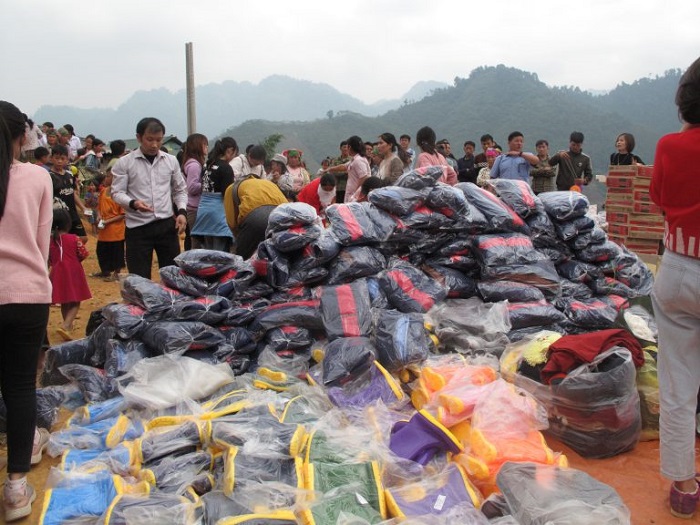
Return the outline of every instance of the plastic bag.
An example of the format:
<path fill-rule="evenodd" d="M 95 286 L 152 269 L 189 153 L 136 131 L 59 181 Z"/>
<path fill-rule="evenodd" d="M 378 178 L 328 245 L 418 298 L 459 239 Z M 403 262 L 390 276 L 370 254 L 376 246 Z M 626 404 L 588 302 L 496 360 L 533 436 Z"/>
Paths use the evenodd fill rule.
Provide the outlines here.
<path fill-rule="evenodd" d="M 192 249 L 181 253 L 174 259 L 175 264 L 182 269 L 188 274 L 207 279 L 216 277 L 232 269 L 242 265 L 244 262 L 241 256 L 217 250 L 197 249 Z"/>
<path fill-rule="evenodd" d="M 331 285 L 342 284 L 363 277 L 372 276 L 378 273 L 386 267 L 386 257 L 378 250 L 368 246 L 351 246 L 342 249 L 336 258 L 329 264 L 329 272 L 327 283 Z"/>
<path fill-rule="evenodd" d="M 180 455 L 192 452 L 204 444 L 205 435 L 203 431 L 203 426 L 194 421 L 186 421 L 179 424 L 155 427 L 147 431 L 137 443 L 139 456 L 146 465 L 171 455 Z"/>
<path fill-rule="evenodd" d="M 328 339 L 332 340 L 342 337 L 369 337 L 372 325 L 370 294 L 366 280 L 361 279 L 349 284 L 323 287 L 321 294 L 320 306 L 323 322 Z"/>
<path fill-rule="evenodd" d="M 136 305 L 141 307 L 150 313 L 159 313 L 169 309 L 177 301 L 189 299 L 189 296 L 183 294 L 175 290 L 160 285 L 150 280 L 135 274 L 130 274 L 121 280 L 121 297 L 128 303 Z"/>
<path fill-rule="evenodd" d="M 564 241 L 571 241 L 579 236 L 579 235 L 589 233 L 595 228 L 595 222 L 589 217 L 586 215 L 565 221 L 556 221 L 553 223 L 557 236 Z M 590 244 L 589 242 L 584 245 Z"/>
<path fill-rule="evenodd" d="M 134 523 L 167 523 L 171 525 L 191 525 L 193 517 L 197 514 L 197 505 L 181 496 L 161 493 L 155 493 L 146 495 L 119 494 L 112 503 L 104 525 L 124 525 Z"/>
<path fill-rule="evenodd" d="M 315 240 L 319 238 L 323 230 L 322 226 L 315 224 L 310 225 L 296 225 L 283 230 L 276 231 L 270 234 L 270 238 L 271 242 L 276 249 L 283 253 L 293 252 L 302 249 Z"/>
<path fill-rule="evenodd" d="M 409 214 L 402 218 L 403 224 L 410 228 L 430 230 L 451 229 L 454 224 L 453 220 L 439 212 L 423 205 L 418 207 Z"/>
<path fill-rule="evenodd" d="M 358 409 L 374 405 L 380 400 L 385 406 L 401 408 L 405 403 L 406 397 L 396 379 L 382 366 L 375 360 L 369 370 L 362 374 L 354 380 L 346 383 L 341 386 L 331 386 L 326 389 L 326 393 L 331 402 L 336 406 L 345 409 Z"/>
<path fill-rule="evenodd" d="M 542 203 L 546 212 L 556 221 L 565 221 L 577 218 L 583 216 L 588 212 L 589 204 L 588 198 L 584 194 L 574 191 L 554 191 L 552 192 L 546 192 L 539 195 L 540 200 Z"/>
<path fill-rule="evenodd" d="M 536 287 L 542 291 L 546 297 L 556 297 L 560 292 L 560 279 L 552 262 L 548 260 L 541 260 L 534 263 L 526 264 L 484 267 L 482 270 L 482 278 L 489 280 L 505 280 L 529 284 Z"/>
<path fill-rule="evenodd" d="M 583 300 L 592 298 L 593 294 L 590 288 L 582 282 L 576 282 L 565 279 L 561 279 L 561 293 L 562 297 Z"/>
<path fill-rule="evenodd" d="M 66 384 L 68 380 L 59 370 L 60 367 L 68 364 L 89 364 L 91 358 L 94 354 L 94 348 L 91 347 L 88 338 L 83 338 L 58 345 L 50 347 L 45 354 L 44 366 L 41 378 L 41 382 L 42 386 L 60 385 Z"/>
<path fill-rule="evenodd" d="M 231 299 L 235 298 L 247 290 L 256 277 L 255 269 L 249 261 L 242 261 L 239 265 L 218 276 L 214 282 L 210 283 L 207 293 L 227 297 Z"/>
<path fill-rule="evenodd" d="M 640 260 L 638 256 L 624 247 L 621 247 L 621 253 L 614 261 L 614 274 L 616 279 L 638 292 L 640 296 L 650 295 L 653 287 L 653 275 L 645 263 Z"/>
<path fill-rule="evenodd" d="M 107 377 L 104 370 L 85 365 L 77 364 L 62 365 L 59 369 L 63 375 L 71 381 L 77 384 L 86 402 L 100 402 L 117 395 L 117 389 L 111 378 Z"/>
<path fill-rule="evenodd" d="M 469 215 L 470 209 L 464 194 L 460 189 L 444 184 L 439 184 L 432 188 L 425 202 L 428 207 L 439 212 L 449 218 L 454 219 L 462 217 L 466 219 Z"/>
<path fill-rule="evenodd" d="M 369 369 L 377 354 L 376 350 L 368 337 L 343 337 L 335 340 L 327 344 L 324 350 L 324 357 L 322 362 L 323 382 L 324 386 L 340 386 L 355 379 Z"/>
<path fill-rule="evenodd" d="M 377 351 L 377 360 L 390 372 L 397 371 L 411 364 L 419 363 L 427 358 L 433 345 L 424 325 L 423 315 L 416 313 L 403 313 L 393 310 L 381 310 L 377 312 L 372 340 Z"/>
<path fill-rule="evenodd" d="M 323 230 L 320 236 L 304 247 L 300 256 L 293 261 L 292 268 L 295 271 L 318 267 L 324 265 L 336 257 L 340 251 L 342 247 L 333 234 L 331 230 Z"/>
<path fill-rule="evenodd" d="M 524 235 L 515 233 L 507 233 L 509 234 L 479 235 L 473 238 L 473 249 L 474 253 L 483 266 L 492 266 L 490 267 L 511 265 L 528 264 L 543 260 L 544 256 L 535 250 L 530 238 Z"/>
<path fill-rule="evenodd" d="M 256 318 L 250 329 L 255 335 L 273 328 L 287 325 L 291 325 L 306 328 L 314 331 L 323 329 L 323 325 L 320 313 L 320 301 L 316 299 L 312 300 L 294 301 L 284 303 L 271 305 L 265 308 Z"/>
<path fill-rule="evenodd" d="M 114 303 L 106 306 L 102 310 L 105 320 L 111 324 L 116 330 L 117 335 L 122 338 L 127 339 L 137 337 L 143 328 L 145 319 L 147 316 L 147 312 L 139 306 L 128 304 L 118 304 Z"/>
<path fill-rule="evenodd" d="M 106 322 L 98 326 L 88 339 L 92 353 L 89 364 L 95 367 L 102 368 L 106 358 L 107 342 L 111 339 L 117 337 L 117 329 L 110 323 Z"/>
<path fill-rule="evenodd" d="M 463 191 L 469 203 L 479 209 L 486 218 L 488 222 L 488 227 L 490 231 L 501 232 L 520 232 L 525 234 L 529 234 L 529 229 L 526 223 L 515 211 L 493 194 L 483 189 L 472 183 L 459 183 L 455 187 Z"/>
<path fill-rule="evenodd" d="M 231 307 L 230 301 L 224 297 L 213 295 L 208 295 L 188 301 L 177 302 L 171 310 L 163 314 L 163 319 L 179 320 L 186 321 L 199 321 L 209 325 L 215 325 L 223 321 Z"/>
<path fill-rule="evenodd" d="M 389 213 L 399 216 L 403 216 L 409 214 L 419 206 L 423 204 L 426 198 L 426 192 L 398 186 L 389 186 L 373 190 L 368 196 L 369 202 Z"/>
<path fill-rule="evenodd" d="M 142 340 L 155 352 L 166 354 L 182 354 L 190 350 L 198 350 L 213 347 L 224 342 L 225 338 L 219 331 L 202 322 L 196 321 L 157 321 L 148 323 L 142 334 Z"/>
<path fill-rule="evenodd" d="M 209 291 L 210 283 L 203 278 L 188 274 L 182 269 L 175 265 L 169 265 L 159 269 L 159 273 L 161 282 L 170 288 L 175 289 L 185 294 L 195 297 L 203 296 Z"/>
<path fill-rule="evenodd" d="M 187 399 L 200 399 L 211 394 L 223 385 L 233 382 L 234 376 L 230 368 L 226 364 L 210 365 L 182 356 L 178 357 L 166 355 L 140 361 L 126 374 L 117 379 L 119 390 L 125 398 L 132 404 L 154 409 L 167 408 Z"/>
<path fill-rule="evenodd" d="M 570 247 L 575 250 L 580 250 L 591 244 L 599 244 L 605 242 L 607 239 L 607 235 L 604 230 L 596 226 L 592 230 L 583 233 L 579 232 L 577 236 L 569 241 Z"/>
<path fill-rule="evenodd" d="M 626 298 L 632 298 L 638 296 L 637 292 L 620 282 L 611 277 L 602 277 L 590 282 L 589 285 L 592 291 L 597 295 L 607 295 L 614 294 Z"/>
<path fill-rule="evenodd" d="M 326 211 L 327 218 L 330 223 L 330 227 L 338 241 L 345 246 L 352 245 L 382 242 L 388 240 L 396 226 L 396 220 L 382 210 L 368 203 L 356 203 L 335 204 L 328 207 Z"/>
<path fill-rule="evenodd" d="M 225 317 L 222 322 L 222 325 L 229 326 L 243 326 L 247 325 L 255 319 L 255 317 L 271 304 L 269 300 L 265 299 L 258 299 L 253 302 L 233 304 L 227 312 Z"/>
<path fill-rule="evenodd" d="M 290 273 L 288 281 L 281 288 L 296 288 L 308 286 L 324 281 L 329 274 L 329 270 L 321 265 L 313 268 L 301 269 L 293 268 Z"/>
<path fill-rule="evenodd" d="M 463 231 L 470 234 L 478 234 L 486 231 L 489 227 L 489 222 L 484 214 L 474 205 L 468 201 L 467 201 L 469 213 L 456 218 L 453 228 L 456 231 Z"/>
<path fill-rule="evenodd" d="M 295 226 L 306 226 L 314 224 L 319 219 L 315 208 L 307 203 L 297 202 L 292 203 L 287 203 L 277 206 L 270 214 L 266 234 L 268 236 L 273 233 L 286 230 Z"/>
<path fill-rule="evenodd" d="M 592 264 L 580 261 L 570 260 L 556 266 L 558 274 L 570 281 L 582 283 L 587 283 L 600 278 L 603 276 L 602 271 L 596 266 Z"/>
<path fill-rule="evenodd" d="M 479 281 L 476 285 L 480 295 L 485 302 L 496 302 L 506 300 L 510 302 L 531 302 L 544 300 L 544 295 L 539 289 L 531 285 L 518 282 L 502 281 Z"/>
<path fill-rule="evenodd" d="M 562 298 L 560 302 L 561 308 L 567 317 L 576 325 L 590 329 L 603 329 L 612 327 L 617 316 L 617 312 L 615 308 L 596 298 L 585 300 L 581 300 L 566 298 Z"/>
<path fill-rule="evenodd" d="M 313 340 L 309 331 L 305 328 L 288 325 L 270 329 L 265 335 L 267 345 L 275 351 L 302 349 L 308 348 L 312 344 Z"/>
<path fill-rule="evenodd" d="M 213 461 L 210 452 L 198 451 L 176 456 L 167 456 L 154 463 L 144 466 L 140 473 L 142 479 L 146 479 L 160 491 L 172 494 L 179 494 L 201 473 L 209 470 Z"/>
<path fill-rule="evenodd" d="M 530 463 L 507 462 L 503 465 L 495 479 L 518 523 L 525 525 L 538 525 L 546 523 L 554 525 L 560 525 L 576 523 L 581 525 L 616 524 L 622 525 L 629 524 L 631 519 L 630 512 L 614 489 L 600 482 L 584 472 L 575 469 Z"/>
<path fill-rule="evenodd" d="M 607 241 L 599 244 L 592 244 L 577 252 L 577 258 L 585 262 L 596 263 L 614 260 L 622 254 L 621 250 L 618 245 L 611 241 Z"/>
<path fill-rule="evenodd" d="M 490 183 L 495 189 L 498 195 L 502 201 L 516 212 L 521 218 L 525 219 L 537 211 L 541 205 L 538 199 L 533 192 L 529 184 L 526 181 L 505 179 L 500 178 L 491 180 Z"/>
<path fill-rule="evenodd" d="M 266 298 L 274 291 L 269 284 L 261 280 L 257 280 L 252 282 L 250 286 L 236 294 L 236 296 L 229 299 L 240 301 L 255 301 Z"/>
<path fill-rule="evenodd" d="M 431 278 L 441 285 L 448 292 L 446 297 L 453 298 L 468 298 L 477 294 L 477 284 L 475 280 L 456 269 L 432 263 L 432 262 L 422 266 L 422 270 Z"/>
<path fill-rule="evenodd" d="M 417 190 L 421 190 L 427 188 L 432 188 L 443 175 L 446 171 L 446 167 L 442 166 L 426 166 L 428 167 L 418 168 L 402 175 L 396 182 L 396 186 Z"/>
<path fill-rule="evenodd" d="M 447 297 L 447 290 L 420 270 L 408 263 L 395 258 L 387 270 L 379 275 L 379 283 L 390 304 L 402 312 L 412 312 L 425 313 L 434 305 Z"/>
<path fill-rule="evenodd" d="M 544 326 L 564 321 L 566 316 L 543 299 L 538 301 L 509 303 L 508 306 L 509 318 L 513 329 L 517 329 L 535 326 Z"/>
<path fill-rule="evenodd" d="M 153 354 L 146 344 L 141 341 L 134 339 L 124 341 L 116 339 L 110 339 L 107 343 L 106 357 L 104 367 L 107 377 L 111 378 L 115 378 L 129 371 L 136 363 L 145 358 L 153 357 Z"/>
<path fill-rule="evenodd" d="M 259 243 L 256 253 L 251 257 L 250 261 L 255 270 L 256 274 L 261 277 L 272 287 L 279 287 L 285 285 L 289 279 L 290 269 L 290 260 L 274 247 L 269 239 Z"/>

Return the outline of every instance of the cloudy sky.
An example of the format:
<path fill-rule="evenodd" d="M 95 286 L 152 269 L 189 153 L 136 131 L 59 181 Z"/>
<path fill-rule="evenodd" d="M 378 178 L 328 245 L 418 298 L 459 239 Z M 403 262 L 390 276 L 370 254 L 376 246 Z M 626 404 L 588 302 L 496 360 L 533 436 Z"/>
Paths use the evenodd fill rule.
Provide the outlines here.
<path fill-rule="evenodd" d="M 219 83 L 227 80 L 257 82 L 274 73 L 328 84 L 367 103 L 401 96 L 420 80 L 435 80 L 451 84 L 455 77 L 467 77 L 475 67 L 502 64 L 535 73 L 548 85 L 575 85 L 588 90 L 605 90 L 674 68 L 685 69 L 700 53 L 700 0 L 641 0 L 493 0 L 489 2 L 389 0 L 358 0 L 346 3 L 324 0 L 194 0 L 130 0 L 57 3 L 53 0 L 0 0 L 0 13 L 2 17 L 0 95 L 31 115 L 42 104 L 116 108 L 135 91 L 164 87 L 174 92 L 185 87 L 184 58 L 186 41 L 194 44 L 196 84 Z"/>

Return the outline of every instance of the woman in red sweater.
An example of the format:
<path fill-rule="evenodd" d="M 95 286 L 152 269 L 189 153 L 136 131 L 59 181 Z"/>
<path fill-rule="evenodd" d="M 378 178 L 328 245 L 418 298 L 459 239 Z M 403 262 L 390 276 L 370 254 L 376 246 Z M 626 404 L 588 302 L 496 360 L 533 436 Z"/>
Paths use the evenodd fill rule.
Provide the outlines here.
<path fill-rule="evenodd" d="M 297 202 L 304 202 L 314 207 L 319 215 L 324 218 L 326 208 L 335 202 L 336 189 L 335 189 L 336 183 L 334 174 L 330 173 L 325 173 L 320 177 L 315 179 L 308 184 L 297 194 Z"/>
<path fill-rule="evenodd" d="M 666 250 L 656 279 L 652 297 L 659 335 L 658 372 L 660 395 L 660 450 L 661 474 L 673 481 L 670 491 L 671 513 L 677 517 L 690 518 L 694 515 L 700 496 L 695 467 L 695 438 L 697 394 L 700 386 L 700 183 L 700 62 L 698 58 L 682 76 L 676 95 L 676 101 L 683 124 L 680 132 L 662 136 L 657 145 L 650 193 L 653 200 L 664 212 L 666 229 L 664 240 Z"/>
<path fill-rule="evenodd" d="M 26 116 L 10 102 L 0 101 L 0 240 L 0 370 L 0 385 L 7 412 L 7 479 L 5 483 L 3 503 L 6 522 L 13 521 L 29 515 L 36 495 L 34 490 L 27 482 L 26 474 L 32 464 L 40 462 L 43 449 L 48 442 L 48 431 L 35 432 L 36 418 L 36 373 L 37 363 L 48 320 L 51 289 L 47 267 L 52 216 L 53 187 L 48 172 L 39 166 L 19 162 L 20 151 L 25 139 Z"/>

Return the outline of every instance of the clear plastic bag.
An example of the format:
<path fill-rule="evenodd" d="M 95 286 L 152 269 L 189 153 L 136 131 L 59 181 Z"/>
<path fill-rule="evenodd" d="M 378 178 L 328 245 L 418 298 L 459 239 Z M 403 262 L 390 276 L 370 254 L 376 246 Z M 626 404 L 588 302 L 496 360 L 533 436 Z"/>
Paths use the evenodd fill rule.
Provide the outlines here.
<path fill-rule="evenodd" d="M 539 197 L 543 205 L 546 212 L 556 221 L 565 221 L 586 215 L 589 207 L 589 202 L 587 197 L 580 192 L 572 191 L 555 191 L 542 193 Z"/>
<path fill-rule="evenodd" d="M 499 266 L 491 266 L 482 268 L 482 278 L 490 280 L 505 280 L 529 284 L 541 290 L 547 298 L 557 297 L 560 293 L 560 280 L 555 267 L 550 260 L 545 259 L 529 264 L 522 264 Z"/>
<path fill-rule="evenodd" d="M 473 251 L 483 266 L 502 266 L 507 265 L 530 264 L 541 260 L 545 257 L 535 250 L 530 238 L 524 235 L 515 233 L 508 234 L 480 235 L 473 237 Z"/>
<path fill-rule="evenodd" d="M 159 273 L 161 282 L 170 288 L 175 289 L 185 294 L 195 297 L 203 296 L 209 291 L 210 284 L 207 280 L 187 273 L 182 269 L 175 265 L 169 265 L 159 269 Z"/>
<path fill-rule="evenodd" d="M 266 283 L 275 288 L 285 285 L 289 279 L 290 269 L 290 260 L 274 247 L 269 239 L 259 243 L 256 253 L 251 257 L 250 261 L 257 275 L 265 280 Z"/>
<path fill-rule="evenodd" d="M 581 261 L 570 260 L 557 265 L 556 269 L 559 274 L 560 275 L 570 281 L 583 283 L 587 283 L 602 277 L 603 275 L 602 271 L 595 265 Z"/>
<path fill-rule="evenodd" d="M 276 351 L 304 349 L 308 348 L 313 343 L 313 339 L 308 329 L 301 327 L 286 325 L 287 326 L 278 327 L 270 329 L 265 335 L 266 344 L 273 350 Z"/>
<path fill-rule="evenodd" d="M 110 339 L 107 343 L 106 357 L 104 367 L 107 377 L 115 378 L 127 372 L 138 362 L 149 357 L 153 357 L 153 353 L 146 344 L 139 340 L 133 339 L 125 341 L 117 339 Z"/>
<path fill-rule="evenodd" d="M 562 241 L 572 241 L 582 234 L 590 233 L 595 228 L 595 222 L 589 216 L 583 216 L 564 221 L 554 221 L 553 225 L 557 235 Z M 588 245 L 589 243 L 584 243 L 584 247 Z"/>
<path fill-rule="evenodd" d="M 304 247 L 300 255 L 292 262 L 292 269 L 296 271 L 308 269 L 322 266 L 334 259 L 338 254 L 342 246 L 336 239 L 331 230 L 323 230 L 320 236 Z"/>
<path fill-rule="evenodd" d="M 338 386 L 353 380 L 369 369 L 378 353 L 368 337 L 345 337 L 336 339 L 325 346 L 324 351 L 324 357 L 321 363 L 323 374 L 323 385 L 328 386 Z"/>
<path fill-rule="evenodd" d="M 331 340 L 342 337 L 365 337 L 369 336 L 372 324 L 370 292 L 366 280 L 361 279 L 349 284 L 334 286 L 326 286 L 322 288 L 320 304 L 321 313 L 327 337 Z"/>
<path fill-rule="evenodd" d="M 389 213 L 399 216 L 403 216 L 409 214 L 419 206 L 425 202 L 427 192 L 398 186 L 388 186 L 373 190 L 368 196 L 369 202 Z"/>
<path fill-rule="evenodd" d="M 467 298 L 472 297 L 477 294 L 477 282 L 463 272 L 453 268 L 428 263 L 422 266 L 422 270 L 431 278 L 438 282 L 441 286 L 447 290 L 447 297 L 452 298 Z"/>
<path fill-rule="evenodd" d="M 60 367 L 69 364 L 89 364 L 91 358 L 94 354 L 94 348 L 90 346 L 89 338 L 83 338 L 53 346 L 48 349 L 45 354 L 44 366 L 41 377 L 41 386 L 61 385 L 66 384 L 69 380 L 59 371 Z"/>
<path fill-rule="evenodd" d="M 369 246 L 351 246 L 342 249 L 338 255 L 329 265 L 329 272 L 327 283 L 331 285 L 341 284 L 352 281 L 359 278 L 375 275 L 384 269 L 387 263 L 384 255 L 378 250 Z"/>
<path fill-rule="evenodd" d="M 207 293 L 227 297 L 232 300 L 237 297 L 247 290 L 256 277 L 255 269 L 249 261 L 242 261 L 237 266 L 218 276 L 215 281 L 210 284 Z"/>
<path fill-rule="evenodd" d="M 525 328 L 535 326 L 545 326 L 561 322 L 566 320 L 566 316 L 552 305 L 547 302 L 543 299 L 538 301 L 509 303 L 508 306 L 509 318 L 513 329 Z"/>
<path fill-rule="evenodd" d="M 144 326 L 144 322 L 147 316 L 147 312 L 139 306 L 128 304 L 118 304 L 114 303 L 103 307 L 102 314 L 106 321 L 110 323 L 116 330 L 117 335 L 122 338 L 129 339 L 139 335 Z"/>
<path fill-rule="evenodd" d="M 461 217 L 465 218 L 469 217 L 470 209 L 463 192 L 459 189 L 445 184 L 439 184 L 432 188 L 425 202 L 427 206 L 452 219 L 456 219 Z"/>
<path fill-rule="evenodd" d="M 115 396 L 119 393 L 112 379 L 106 376 L 105 371 L 88 365 L 76 364 L 68 364 L 60 367 L 59 369 L 62 374 L 72 382 L 76 384 L 83 395 L 86 402 L 100 402 Z"/>
<path fill-rule="evenodd" d="M 188 274 L 207 279 L 214 278 L 244 264 L 244 260 L 241 256 L 217 250 L 197 249 L 192 249 L 180 253 L 174 260 L 175 264 L 182 269 Z"/>
<path fill-rule="evenodd" d="M 398 259 L 393 259 L 386 270 L 379 275 L 379 283 L 391 306 L 405 313 L 411 312 L 424 313 L 447 297 L 447 290 L 436 281 L 432 279 L 420 270 L 409 263 Z"/>
<path fill-rule="evenodd" d="M 363 244 L 384 242 L 389 239 L 397 224 L 396 219 L 384 211 L 368 203 L 356 203 L 335 204 L 328 207 L 326 211 L 327 218 L 330 223 L 330 227 L 338 241 L 345 246 Z"/>
<path fill-rule="evenodd" d="M 211 453 L 204 451 L 197 451 L 177 456 L 173 455 L 164 457 L 157 461 L 150 464 L 144 465 L 140 473 L 140 477 L 146 480 L 161 492 L 172 494 L 180 494 L 201 473 L 209 470 L 214 462 Z"/>
<path fill-rule="evenodd" d="M 529 228 L 527 224 L 515 211 L 493 194 L 483 189 L 472 183 L 460 183 L 454 186 L 464 192 L 468 202 L 477 208 L 487 218 L 489 231 L 500 232 L 517 232 L 529 234 Z"/>
<path fill-rule="evenodd" d="M 324 228 L 316 223 L 311 225 L 296 225 L 284 230 L 276 231 L 270 234 L 270 241 L 276 249 L 283 253 L 288 253 L 303 249 L 309 244 L 319 238 Z"/>
<path fill-rule="evenodd" d="M 121 285 L 121 297 L 128 303 L 139 306 L 149 312 L 156 314 L 162 312 L 171 308 L 174 303 L 178 301 L 189 299 L 190 297 L 178 291 L 165 287 L 150 280 L 134 274 L 130 274 L 120 281 Z"/>
<path fill-rule="evenodd" d="M 447 167 L 443 166 L 426 166 L 428 167 L 417 168 L 409 172 L 402 175 L 396 182 L 396 186 L 418 190 L 429 188 L 432 188 L 443 175 L 447 171 Z"/>
<path fill-rule="evenodd" d="M 177 302 L 171 310 L 163 314 L 163 319 L 179 320 L 186 321 L 199 321 L 209 325 L 217 325 L 225 319 L 231 307 L 230 301 L 224 297 L 215 295 L 208 295 L 188 301 Z"/>
<path fill-rule="evenodd" d="M 318 215 L 314 207 L 306 203 L 298 202 L 287 203 L 277 206 L 269 216 L 266 236 L 276 232 L 283 231 L 296 226 L 306 226 L 311 225 L 318 221 Z"/>
<path fill-rule="evenodd" d="M 610 240 L 599 244 L 592 244 L 583 249 L 576 252 L 577 258 L 584 262 L 597 263 L 609 261 L 613 261 L 621 255 L 621 250 L 619 246 Z"/>
<path fill-rule="evenodd" d="M 612 327 L 617 316 L 617 312 L 615 308 L 597 298 L 580 300 L 568 298 L 563 298 L 557 302 L 569 320 L 578 326 L 589 329 L 603 329 Z"/>
<path fill-rule="evenodd" d="M 263 311 L 259 313 L 250 327 L 251 332 L 255 334 L 260 334 L 272 328 L 289 325 L 301 327 L 314 331 L 323 330 L 323 324 L 320 312 L 320 300 L 316 299 L 311 300 L 291 301 L 286 303 L 274 304 L 266 307 Z"/>
<path fill-rule="evenodd" d="M 454 225 L 453 220 L 440 212 L 423 205 L 421 205 L 401 219 L 402 223 L 408 227 L 421 230 L 429 230 L 452 229 Z"/>
<path fill-rule="evenodd" d="M 149 523 L 156 524 L 160 523 L 174 525 L 192 525 L 197 512 L 197 505 L 181 496 L 161 493 L 156 493 L 145 495 L 138 495 L 126 494 L 118 495 L 113 502 L 105 518 L 104 525 L 124 525 L 134 523 Z"/>
<path fill-rule="evenodd" d="M 182 354 L 191 350 L 199 350 L 216 346 L 225 341 L 224 336 L 217 330 L 200 321 L 156 321 L 147 324 L 141 336 L 143 341 L 155 352 L 166 354 Z"/>
<path fill-rule="evenodd" d="M 541 206 L 540 202 L 533 192 L 529 184 L 525 181 L 505 179 L 500 178 L 498 179 L 493 179 L 489 182 L 495 189 L 498 195 L 502 201 L 516 212 L 521 218 L 525 219 L 537 211 Z"/>
<path fill-rule="evenodd" d="M 476 285 L 480 295 L 485 302 L 497 302 L 506 300 L 510 302 L 528 302 L 544 300 L 544 295 L 539 289 L 531 285 L 517 282 L 503 281 L 479 281 Z"/>
<path fill-rule="evenodd" d="M 377 351 L 377 359 L 385 368 L 391 372 L 397 371 L 409 365 L 419 363 L 427 358 L 431 350 L 434 346 L 424 326 L 423 315 L 418 313 L 403 313 L 393 310 L 378 310 L 376 315 L 372 340 Z"/>

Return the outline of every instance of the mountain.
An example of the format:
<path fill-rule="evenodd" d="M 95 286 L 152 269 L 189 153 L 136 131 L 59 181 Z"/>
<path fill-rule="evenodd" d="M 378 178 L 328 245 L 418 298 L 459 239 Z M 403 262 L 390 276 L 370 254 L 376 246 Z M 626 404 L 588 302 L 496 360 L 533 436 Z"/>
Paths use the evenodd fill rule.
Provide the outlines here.
<path fill-rule="evenodd" d="M 448 138 L 456 157 L 461 156 L 463 141 L 470 139 L 478 144 L 481 134 L 490 133 L 504 148 L 510 131 L 518 130 L 524 133 L 527 150 L 534 151 L 534 143 L 541 138 L 548 139 L 551 153 L 567 148 L 570 131 L 581 131 L 585 134 L 584 151 L 592 157 L 595 173 L 605 173 L 616 138 L 622 131 L 635 134 L 637 145 L 635 152 L 648 163 L 652 163 L 656 141 L 663 135 L 679 128 L 673 101 L 680 74 L 678 70 L 667 71 L 663 76 L 621 85 L 604 95 L 594 95 L 574 87 L 550 87 L 539 80 L 536 74 L 500 65 L 477 68 L 466 78 L 456 78 L 453 86 L 434 89 L 429 96 L 415 102 L 406 103 L 377 117 L 370 117 L 354 111 L 338 112 L 311 122 L 293 122 L 253 120 L 228 129 L 223 135 L 231 135 L 242 145 L 259 142 L 269 135 L 280 132 L 284 137 L 278 148 L 297 147 L 305 151 L 305 157 L 310 168 L 316 169 L 319 161 L 328 155 L 337 156 L 339 142 L 354 134 L 373 142 L 381 132 L 390 131 L 397 136 L 405 132 L 414 137 L 419 128 L 426 125 L 433 127 L 439 138 Z"/>
<path fill-rule="evenodd" d="M 446 85 L 438 82 L 420 82 L 410 89 L 404 96 L 394 100 L 385 100 L 369 105 L 326 84 L 295 79 L 280 75 L 274 75 L 266 78 L 256 85 L 249 82 L 226 81 L 220 84 L 213 83 L 195 87 L 195 99 L 198 131 L 208 136 L 214 135 L 231 126 L 253 119 L 280 121 L 308 121 L 325 117 L 330 112 L 352 111 L 374 117 L 396 108 L 406 101 L 420 100 L 432 91 Z M 104 140 L 133 137 L 137 121 L 145 116 L 157 116 L 165 123 L 167 131 L 184 139 L 186 135 L 186 90 L 174 92 L 163 88 L 149 91 L 138 91 L 116 109 L 106 108 L 81 109 L 73 107 L 44 105 L 39 108 L 34 116 L 36 122 L 50 121 L 57 125 L 71 123 L 81 137 L 91 132 Z"/>

